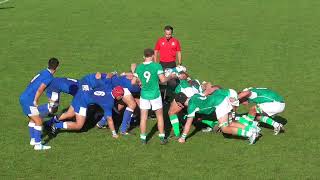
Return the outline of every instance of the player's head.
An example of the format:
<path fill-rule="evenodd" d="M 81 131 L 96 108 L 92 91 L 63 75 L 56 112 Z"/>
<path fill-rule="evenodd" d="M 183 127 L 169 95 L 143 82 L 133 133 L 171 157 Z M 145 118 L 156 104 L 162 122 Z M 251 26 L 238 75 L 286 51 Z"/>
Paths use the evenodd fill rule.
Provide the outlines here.
<path fill-rule="evenodd" d="M 173 31 L 173 27 L 169 25 L 168 25 L 164 27 L 164 31 L 166 39 L 170 39 L 172 37 Z"/>
<path fill-rule="evenodd" d="M 144 58 L 147 59 L 151 59 L 152 61 L 154 54 L 154 50 L 150 48 L 146 48 L 145 50 L 144 48 Z"/>
<path fill-rule="evenodd" d="M 55 73 L 59 65 L 59 60 L 56 58 L 53 57 L 49 59 L 48 64 L 48 69 L 52 70 L 53 72 L 54 73 Z"/>
<path fill-rule="evenodd" d="M 179 106 L 182 107 L 187 106 L 188 104 L 188 98 L 184 93 L 180 92 L 181 93 L 176 94 L 174 99 Z"/>
<path fill-rule="evenodd" d="M 124 90 L 122 86 L 117 86 L 113 88 L 112 93 L 113 97 L 117 100 L 123 99 L 122 98 L 124 95 Z"/>

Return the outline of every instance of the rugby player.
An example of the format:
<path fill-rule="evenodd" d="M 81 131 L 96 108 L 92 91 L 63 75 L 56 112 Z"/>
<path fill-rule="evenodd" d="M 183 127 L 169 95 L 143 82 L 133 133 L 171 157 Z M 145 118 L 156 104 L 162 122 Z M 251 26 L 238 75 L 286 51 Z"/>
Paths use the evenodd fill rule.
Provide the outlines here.
<path fill-rule="evenodd" d="M 50 58 L 48 64 L 48 68 L 41 71 L 31 80 L 29 84 L 25 90 L 21 95 L 19 100 L 24 113 L 29 119 L 29 125 L 28 123 L 30 138 L 30 145 L 34 146 L 34 150 L 46 150 L 51 148 L 51 146 L 41 144 L 42 124 L 42 119 L 39 114 L 38 105 L 38 101 L 40 97 L 43 93 L 47 86 L 51 83 L 54 78 L 53 76 L 55 73 L 59 65 L 59 62 L 57 58 Z"/>

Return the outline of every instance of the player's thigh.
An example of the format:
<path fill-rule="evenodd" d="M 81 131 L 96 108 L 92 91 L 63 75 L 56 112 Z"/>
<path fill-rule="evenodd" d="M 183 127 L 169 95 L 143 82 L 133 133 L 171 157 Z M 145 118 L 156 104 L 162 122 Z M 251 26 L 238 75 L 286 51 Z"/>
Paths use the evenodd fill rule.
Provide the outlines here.
<path fill-rule="evenodd" d="M 151 101 L 146 99 L 140 98 L 140 109 L 143 110 L 147 110 L 151 109 Z"/>
<path fill-rule="evenodd" d="M 177 103 L 175 100 L 173 100 L 170 105 L 170 107 L 168 113 L 169 115 L 178 114 L 182 109 Z"/>
<path fill-rule="evenodd" d="M 132 95 L 130 94 L 126 94 L 128 95 L 124 95 L 122 99 L 122 100 L 127 106 L 128 107 L 134 110 L 136 106 L 136 103 Z"/>
<path fill-rule="evenodd" d="M 80 115 L 81 114 L 76 114 L 76 121 L 77 125 L 79 128 L 83 127 L 84 124 L 86 120 L 86 116 Z"/>
<path fill-rule="evenodd" d="M 158 98 L 151 100 L 150 101 L 152 107 L 152 111 L 153 109 L 154 111 L 162 108 L 163 107 L 162 100 L 161 96 L 158 97 Z"/>
<path fill-rule="evenodd" d="M 232 108 L 232 105 L 229 103 L 228 98 L 225 98 L 222 103 L 217 106 L 216 109 L 216 115 L 217 119 L 219 119 L 225 116 L 225 115 L 229 116 L 227 115 L 231 112 Z"/>
<path fill-rule="evenodd" d="M 272 116 L 279 113 L 283 112 L 285 108 L 285 103 L 275 102 L 270 102 L 268 103 L 263 103 L 258 105 L 261 110 L 269 116 Z"/>

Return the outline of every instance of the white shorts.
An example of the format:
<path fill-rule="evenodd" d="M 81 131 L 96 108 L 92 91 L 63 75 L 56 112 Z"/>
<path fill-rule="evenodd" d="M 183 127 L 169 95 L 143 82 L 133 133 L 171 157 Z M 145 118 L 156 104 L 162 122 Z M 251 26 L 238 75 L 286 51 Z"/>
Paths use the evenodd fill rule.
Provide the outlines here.
<path fill-rule="evenodd" d="M 124 90 L 124 96 L 131 95 L 131 92 L 127 89 L 129 88 L 123 88 Z"/>
<path fill-rule="evenodd" d="M 277 102 L 268 102 L 266 103 L 258 104 L 257 106 L 265 113 L 269 116 L 272 116 L 279 113 L 283 112 L 285 108 L 285 103 Z"/>
<path fill-rule="evenodd" d="M 162 99 L 160 95 L 158 98 L 151 100 L 147 100 L 140 97 L 140 109 L 143 109 L 148 110 L 152 108 L 153 111 L 154 109 L 154 111 L 162 108 L 163 107 L 162 104 Z"/>
<path fill-rule="evenodd" d="M 216 116 L 219 121 L 219 117 L 220 118 L 229 113 L 230 113 L 233 108 L 229 101 L 229 97 L 226 97 L 222 102 L 221 104 L 216 107 Z"/>

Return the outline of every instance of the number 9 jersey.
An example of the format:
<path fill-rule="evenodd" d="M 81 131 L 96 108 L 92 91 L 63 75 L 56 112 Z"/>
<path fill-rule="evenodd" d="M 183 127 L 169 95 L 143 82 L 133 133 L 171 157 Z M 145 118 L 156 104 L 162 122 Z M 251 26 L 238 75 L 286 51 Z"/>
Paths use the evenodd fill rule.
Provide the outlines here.
<path fill-rule="evenodd" d="M 140 79 L 141 83 L 141 98 L 148 100 L 152 100 L 157 98 L 160 97 L 159 79 L 159 75 L 164 73 L 162 67 L 159 63 L 151 62 L 145 62 L 143 63 L 138 65 L 134 74 L 136 77 Z"/>

